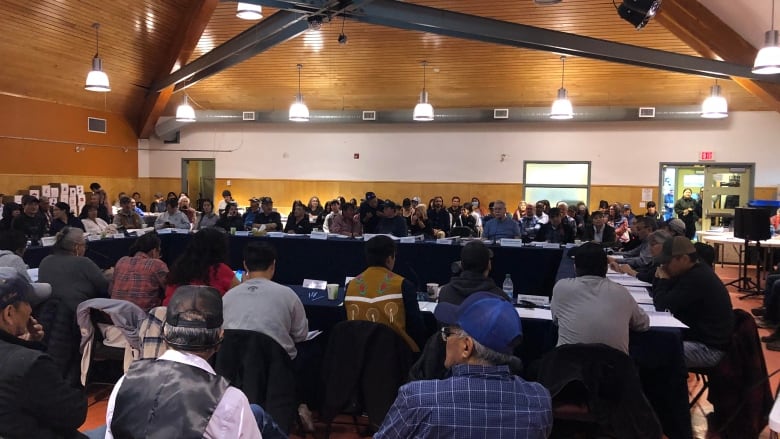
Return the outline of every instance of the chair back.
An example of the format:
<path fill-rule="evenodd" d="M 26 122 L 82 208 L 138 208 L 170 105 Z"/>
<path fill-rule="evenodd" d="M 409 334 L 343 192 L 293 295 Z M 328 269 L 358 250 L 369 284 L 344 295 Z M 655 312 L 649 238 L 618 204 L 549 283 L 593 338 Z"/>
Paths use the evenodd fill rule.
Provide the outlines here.
<path fill-rule="evenodd" d="M 350 406 L 357 412 L 367 411 L 371 426 L 378 428 L 394 401 L 399 387 L 406 382 L 412 362 L 412 352 L 405 340 L 388 326 L 383 324 L 359 320 L 341 322 L 333 327 L 324 356 L 323 363 L 324 398 L 320 414 L 322 419 L 329 424 L 336 416 Z"/>
<path fill-rule="evenodd" d="M 148 314 L 147 319 L 143 321 L 139 329 L 139 337 L 141 340 L 141 347 L 139 355 L 137 359 L 155 359 L 162 355 L 168 349 L 164 342 L 162 331 L 164 322 L 166 317 L 167 307 L 163 306 L 158 306 L 150 310 Z"/>
<path fill-rule="evenodd" d="M 224 338 L 216 357 L 215 372 L 229 380 L 232 385 L 242 390 L 250 402 L 261 406 L 273 419 L 283 432 L 288 432 L 297 416 L 297 407 L 296 382 L 292 362 L 287 352 L 273 338 L 260 332 L 244 330 L 224 330 Z"/>
<path fill-rule="evenodd" d="M 464 237 L 469 237 L 473 236 L 473 232 L 470 228 L 463 226 L 456 226 L 451 228 L 450 234 L 451 236 Z"/>

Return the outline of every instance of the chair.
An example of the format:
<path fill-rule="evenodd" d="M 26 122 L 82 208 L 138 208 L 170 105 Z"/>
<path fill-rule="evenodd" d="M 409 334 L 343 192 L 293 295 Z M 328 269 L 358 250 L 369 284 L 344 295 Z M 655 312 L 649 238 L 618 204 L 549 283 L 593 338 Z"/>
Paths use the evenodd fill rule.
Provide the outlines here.
<path fill-rule="evenodd" d="M 630 357 L 622 352 L 602 344 L 573 344 L 559 346 L 545 355 L 540 362 L 538 381 L 551 391 L 555 423 L 551 437 L 561 437 L 568 423 L 575 423 L 577 431 L 585 431 L 596 436 L 605 434 L 620 438 L 638 438 L 656 439 L 662 436 L 661 424 L 643 392 L 637 371 Z"/>
<path fill-rule="evenodd" d="M 286 434 L 297 417 L 298 399 L 296 393 L 296 382 L 292 361 L 287 353 L 273 338 L 259 332 L 244 330 L 224 330 L 224 338 L 216 357 L 215 372 L 229 380 L 232 385 L 242 390 L 251 403 L 260 405 L 273 419 Z"/>
<path fill-rule="evenodd" d="M 462 226 L 456 226 L 452 228 L 450 232 L 450 236 L 459 237 L 471 237 L 473 236 L 473 232 L 470 228 Z"/>
<path fill-rule="evenodd" d="M 772 408 L 773 400 L 761 344 L 754 319 L 748 312 L 738 309 L 734 309 L 734 330 L 729 348 L 721 361 L 706 373 L 708 382 L 708 400 L 714 407 L 713 427 L 722 433 L 722 437 L 739 438 L 757 437 L 767 424 L 768 415 Z"/>
<path fill-rule="evenodd" d="M 323 361 L 324 396 L 320 414 L 327 426 L 328 436 L 333 420 L 337 414 L 344 412 L 352 414 L 356 424 L 356 416 L 366 412 L 371 427 L 377 430 L 395 399 L 399 387 L 406 381 L 412 362 L 412 352 L 405 340 L 389 327 L 385 325 L 367 321 L 355 320 L 340 322 L 332 330 Z"/>
<path fill-rule="evenodd" d="M 162 355 L 167 349 L 162 337 L 162 327 L 166 317 L 167 307 L 163 306 L 159 306 L 151 309 L 146 320 L 141 323 L 139 330 L 139 337 L 141 341 L 141 346 L 140 353 L 137 359 L 155 359 Z"/>

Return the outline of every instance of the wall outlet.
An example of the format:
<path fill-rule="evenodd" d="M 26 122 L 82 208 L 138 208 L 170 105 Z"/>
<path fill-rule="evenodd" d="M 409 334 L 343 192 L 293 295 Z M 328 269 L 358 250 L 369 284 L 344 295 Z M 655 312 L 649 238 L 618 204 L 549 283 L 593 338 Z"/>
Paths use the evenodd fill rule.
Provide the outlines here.
<path fill-rule="evenodd" d="M 354 153 L 353 155 L 353 159 L 357 159 L 356 160 L 360 158 L 360 154 L 358 153 Z"/>

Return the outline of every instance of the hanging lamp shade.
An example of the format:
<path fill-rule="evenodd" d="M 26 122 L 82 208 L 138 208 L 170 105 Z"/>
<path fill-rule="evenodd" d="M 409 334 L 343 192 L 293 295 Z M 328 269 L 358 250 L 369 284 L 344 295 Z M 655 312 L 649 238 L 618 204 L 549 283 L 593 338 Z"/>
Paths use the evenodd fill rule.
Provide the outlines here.
<path fill-rule="evenodd" d="M 567 90 L 563 87 L 558 90 L 558 98 L 553 102 L 550 115 L 550 119 L 562 120 L 573 119 L 573 107 L 571 102 L 567 96 Z"/>
<path fill-rule="evenodd" d="M 413 115 L 413 121 L 434 121 L 434 110 L 432 106 L 428 101 L 428 95 L 427 91 L 422 91 L 420 94 L 420 99 L 414 108 Z"/>
<path fill-rule="evenodd" d="M 720 86 L 716 84 L 711 87 L 711 95 L 704 100 L 702 104 L 702 110 L 701 117 L 709 119 L 720 119 L 728 117 L 728 105 L 726 99 L 720 95 Z"/>
<path fill-rule="evenodd" d="M 111 91 L 108 77 L 102 68 L 102 60 L 99 55 L 99 33 L 100 23 L 93 23 L 92 27 L 95 29 L 96 41 L 96 52 L 92 61 L 92 69 L 88 74 L 85 83 L 85 89 L 89 91 L 102 92 L 107 92 Z"/>
<path fill-rule="evenodd" d="M 248 20 L 259 20 L 263 18 L 262 11 L 262 6 L 250 3 L 238 2 L 236 16 L 241 19 Z"/>
<path fill-rule="evenodd" d="M 195 112 L 192 106 L 188 102 L 188 97 L 185 95 L 184 99 L 182 104 L 177 107 L 176 115 L 175 120 L 178 122 L 195 122 L 196 120 Z"/>
<path fill-rule="evenodd" d="M 309 109 L 303 101 L 302 95 L 299 93 L 296 97 L 296 101 L 290 106 L 289 113 L 289 120 L 296 122 L 305 122 L 309 120 Z"/>
<path fill-rule="evenodd" d="M 780 73 L 780 44 L 777 30 L 770 30 L 765 33 L 765 46 L 759 50 L 755 59 L 752 73 L 757 74 L 775 74 Z"/>

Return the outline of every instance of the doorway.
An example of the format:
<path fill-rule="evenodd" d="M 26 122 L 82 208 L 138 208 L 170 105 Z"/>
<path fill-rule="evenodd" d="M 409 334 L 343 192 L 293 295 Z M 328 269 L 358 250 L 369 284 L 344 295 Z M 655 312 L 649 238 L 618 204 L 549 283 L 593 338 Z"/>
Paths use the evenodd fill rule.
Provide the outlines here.
<path fill-rule="evenodd" d="M 697 208 L 701 220 L 697 225 L 697 230 L 709 230 L 715 228 L 731 228 L 735 208 L 747 206 L 748 202 L 754 195 L 754 163 L 709 163 L 705 164 L 695 163 L 660 163 L 660 192 L 662 199 L 658 201 L 664 208 L 663 212 L 664 219 L 668 220 L 676 217 L 674 210 L 674 204 L 682 195 L 684 189 L 688 188 L 692 189 L 692 196 L 697 202 Z"/>
<path fill-rule="evenodd" d="M 215 183 L 215 159 L 186 159 L 182 159 L 181 182 L 181 190 L 188 194 L 192 204 L 198 211 L 202 211 L 202 204 L 204 199 L 209 199 L 213 201 L 214 197 Z"/>

